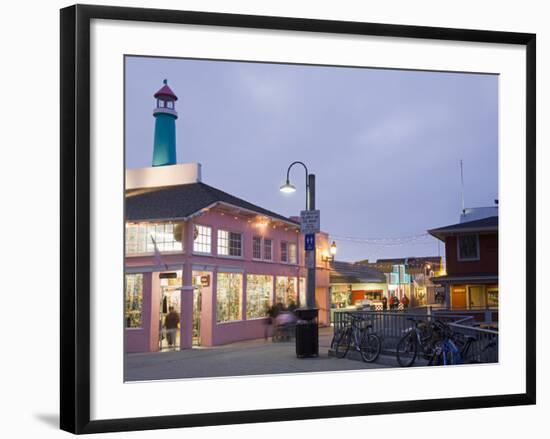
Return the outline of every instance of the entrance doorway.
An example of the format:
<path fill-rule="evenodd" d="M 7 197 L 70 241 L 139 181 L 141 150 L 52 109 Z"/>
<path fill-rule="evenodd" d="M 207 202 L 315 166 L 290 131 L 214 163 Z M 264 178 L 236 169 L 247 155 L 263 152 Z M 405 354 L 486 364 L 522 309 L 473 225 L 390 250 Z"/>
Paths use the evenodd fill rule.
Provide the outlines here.
<path fill-rule="evenodd" d="M 469 305 L 470 309 L 475 308 L 484 308 L 486 305 L 484 286 L 480 285 L 475 286 L 469 286 Z"/>
<path fill-rule="evenodd" d="M 193 303 L 192 326 L 192 346 L 201 346 L 202 344 L 204 334 L 202 334 L 201 329 L 202 305 L 203 296 L 204 294 L 208 295 L 211 290 L 212 273 L 203 271 L 193 271 L 192 273 L 193 283 L 192 281 L 193 289 Z M 208 334 L 206 334 L 206 340 L 208 340 Z"/>
<path fill-rule="evenodd" d="M 181 287 L 182 285 L 181 272 L 166 272 L 160 274 L 160 293 L 159 332 L 159 351 L 172 351 L 180 349 L 181 302 Z"/>
<path fill-rule="evenodd" d="M 467 309 L 466 287 L 452 287 L 451 296 L 451 305 L 452 309 Z"/>

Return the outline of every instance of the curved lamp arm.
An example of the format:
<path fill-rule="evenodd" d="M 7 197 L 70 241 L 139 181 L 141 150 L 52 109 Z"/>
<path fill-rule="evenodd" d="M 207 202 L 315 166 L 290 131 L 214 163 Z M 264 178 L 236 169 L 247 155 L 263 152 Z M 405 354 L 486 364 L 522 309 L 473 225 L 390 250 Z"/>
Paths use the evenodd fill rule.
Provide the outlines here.
<path fill-rule="evenodd" d="M 289 176 L 291 168 L 295 165 L 298 164 L 302 165 L 304 167 L 306 175 L 305 179 L 306 183 L 306 211 L 309 207 L 309 182 L 308 178 L 309 174 L 307 167 L 303 162 L 299 161 L 293 161 L 289 166 L 287 170 L 287 174 L 286 183 L 288 184 L 290 183 Z"/>

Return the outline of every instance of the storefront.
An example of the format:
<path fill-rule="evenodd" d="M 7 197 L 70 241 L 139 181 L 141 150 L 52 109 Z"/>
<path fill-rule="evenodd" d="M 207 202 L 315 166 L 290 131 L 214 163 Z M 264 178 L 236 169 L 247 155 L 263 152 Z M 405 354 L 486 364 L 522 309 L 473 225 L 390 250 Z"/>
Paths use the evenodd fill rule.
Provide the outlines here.
<path fill-rule="evenodd" d="M 356 309 L 368 304 L 381 307 L 383 303 L 383 299 L 388 297 L 388 286 L 385 275 L 381 272 L 373 268 L 359 264 L 355 264 L 338 261 L 334 261 L 331 266 L 330 279 L 330 288 L 331 314 L 337 309 Z"/>
<path fill-rule="evenodd" d="M 499 303 L 498 298 L 499 294 L 498 285 L 494 284 L 490 284 L 486 285 L 482 284 L 472 285 L 464 284 L 450 285 L 450 296 L 451 308 L 458 310 L 463 309 L 470 310 L 490 308 L 498 308 Z"/>

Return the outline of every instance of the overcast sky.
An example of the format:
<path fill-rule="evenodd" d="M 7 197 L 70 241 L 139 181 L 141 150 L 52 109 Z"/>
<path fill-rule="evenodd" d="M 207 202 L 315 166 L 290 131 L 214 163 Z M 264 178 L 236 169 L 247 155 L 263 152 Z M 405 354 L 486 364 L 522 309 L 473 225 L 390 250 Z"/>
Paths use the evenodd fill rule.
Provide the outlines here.
<path fill-rule="evenodd" d="M 491 75 L 233 62 L 127 57 L 126 62 L 126 166 L 130 168 L 151 166 L 153 145 L 155 93 L 165 79 L 179 98 L 176 105 L 179 116 L 176 122 L 178 163 L 201 162 L 204 182 L 268 209 L 288 216 L 299 214 L 305 203 L 304 170 L 295 166 L 290 177 L 299 190 L 291 195 L 281 194 L 278 189 L 285 179 L 287 166 L 294 160 L 304 161 L 317 180 L 317 208 L 321 210 L 321 228 L 334 236 L 374 239 L 404 237 L 422 234 L 428 229 L 458 222 L 460 211 L 460 159 L 464 161 L 465 207 L 490 206 L 498 195 L 498 76 Z M 338 259 L 349 261 L 381 258 L 438 255 L 438 244 L 434 238 L 423 238 L 416 241 L 387 246 L 338 240 Z"/>

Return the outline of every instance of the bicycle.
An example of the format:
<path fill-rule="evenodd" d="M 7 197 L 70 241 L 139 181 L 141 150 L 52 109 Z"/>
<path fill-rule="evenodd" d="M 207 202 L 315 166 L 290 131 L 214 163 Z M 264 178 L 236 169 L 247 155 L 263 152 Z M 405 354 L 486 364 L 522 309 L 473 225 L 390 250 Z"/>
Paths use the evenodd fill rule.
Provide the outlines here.
<path fill-rule="evenodd" d="M 422 351 L 424 358 L 428 360 L 428 365 L 432 365 L 436 359 L 436 342 L 442 338 L 442 334 L 446 325 L 438 320 L 434 322 L 430 323 L 410 317 L 406 319 L 413 322 L 414 326 L 405 333 L 398 342 L 396 352 L 396 358 L 399 365 L 403 367 L 408 367 L 412 366 L 417 358 L 419 347 Z"/>
<path fill-rule="evenodd" d="M 490 350 L 497 347 L 497 340 L 491 340 L 478 352 L 470 352 L 474 343 L 481 341 L 477 337 L 469 335 L 465 335 L 466 339 L 465 341 L 461 338 L 463 334 L 458 334 L 454 332 L 449 328 L 447 335 L 438 348 L 438 364 L 442 365 L 473 364 L 490 362 L 489 360 Z"/>
<path fill-rule="evenodd" d="M 374 362 L 379 357 L 381 349 L 381 341 L 379 336 L 375 333 L 368 330 L 372 328 L 371 324 L 365 324 L 366 318 L 349 313 L 344 313 L 351 318 L 350 324 L 346 326 L 334 335 L 332 344 L 337 358 L 344 358 L 352 346 L 360 353 L 361 357 L 364 362 Z"/>

